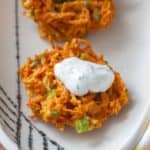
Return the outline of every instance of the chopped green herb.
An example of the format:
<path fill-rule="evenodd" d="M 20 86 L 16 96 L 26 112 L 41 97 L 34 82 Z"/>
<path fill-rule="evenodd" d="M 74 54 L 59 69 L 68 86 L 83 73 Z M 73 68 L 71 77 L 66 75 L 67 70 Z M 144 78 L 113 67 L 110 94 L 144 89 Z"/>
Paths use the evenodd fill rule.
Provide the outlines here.
<path fill-rule="evenodd" d="M 52 110 L 50 113 L 51 115 L 55 117 L 58 116 L 58 111 L 56 110 Z"/>
<path fill-rule="evenodd" d="M 80 58 L 81 59 L 85 60 L 86 58 L 87 60 L 88 55 L 85 53 L 81 53 Z"/>
<path fill-rule="evenodd" d="M 32 68 L 37 67 L 35 66 L 41 62 L 38 60 L 33 60 L 33 61 L 30 66 Z"/>
<path fill-rule="evenodd" d="M 30 14 L 31 16 L 35 16 L 35 14 L 34 10 L 31 10 Z"/>
<path fill-rule="evenodd" d="M 92 9 L 92 6 L 89 0 L 85 0 L 84 2 L 85 6 L 89 9 Z"/>
<path fill-rule="evenodd" d="M 96 22 L 99 22 L 101 18 L 100 10 L 98 9 L 94 9 L 93 16 Z"/>
<path fill-rule="evenodd" d="M 78 133 L 82 133 L 85 132 L 93 130 L 92 129 L 90 126 L 90 118 L 87 116 L 82 119 L 76 121 L 75 124 L 75 128 Z"/>
<path fill-rule="evenodd" d="M 52 98 L 56 97 L 56 89 L 51 89 L 49 90 L 48 91 L 48 97 L 52 97 Z"/>
<path fill-rule="evenodd" d="M 109 65 L 107 64 L 109 64 L 107 60 L 105 60 L 105 64 Z"/>
<path fill-rule="evenodd" d="M 78 89 L 76 90 L 80 90 L 80 88 L 78 84 L 76 88 Z"/>
<path fill-rule="evenodd" d="M 41 109 L 35 108 L 37 109 L 33 109 L 32 111 L 34 114 L 38 114 L 40 110 Z"/>

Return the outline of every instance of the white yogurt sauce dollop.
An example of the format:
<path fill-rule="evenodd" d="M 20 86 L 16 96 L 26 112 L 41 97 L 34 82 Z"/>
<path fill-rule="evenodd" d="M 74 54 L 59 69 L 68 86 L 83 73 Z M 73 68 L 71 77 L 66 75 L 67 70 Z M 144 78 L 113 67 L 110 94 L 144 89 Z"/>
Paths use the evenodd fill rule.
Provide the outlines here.
<path fill-rule="evenodd" d="M 93 63 L 89 61 L 82 60 L 76 57 L 72 57 L 65 59 L 54 66 L 54 71 L 55 75 L 65 86 L 70 92 L 78 96 L 82 96 L 87 94 L 89 92 L 93 92 L 95 93 L 100 92 L 104 92 L 111 87 L 112 84 L 114 80 L 114 74 L 113 72 L 108 66 L 99 64 Z"/>

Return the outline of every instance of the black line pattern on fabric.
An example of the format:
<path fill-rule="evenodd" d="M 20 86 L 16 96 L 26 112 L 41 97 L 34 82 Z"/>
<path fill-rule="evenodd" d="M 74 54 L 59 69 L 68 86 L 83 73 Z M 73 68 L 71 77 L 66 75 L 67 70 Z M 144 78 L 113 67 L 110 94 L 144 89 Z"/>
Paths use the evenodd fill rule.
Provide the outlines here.
<path fill-rule="evenodd" d="M 21 144 L 20 140 L 21 134 L 21 118 L 20 114 L 21 102 L 22 98 L 21 100 L 21 93 L 20 82 L 20 78 L 18 73 L 17 76 L 17 95 L 18 111 L 17 126 L 17 133 L 16 131 L 17 141 L 18 147 L 20 150 Z M 19 22 L 18 9 L 19 11 L 18 4 L 18 0 L 15 0 L 15 15 L 16 31 L 16 51 L 17 49 L 16 54 L 17 64 L 17 68 L 20 68 L 20 51 L 19 36 Z"/>
<path fill-rule="evenodd" d="M 23 113 L 22 114 L 23 117 L 33 128 L 34 129 L 43 137 L 44 135 L 48 141 L 49 142 L 58 148 L 58 150 L 64 150 L 64 148 L 56 142 L 48 138 L 44 132 L 40 130 L 29 121 Z"/>
<path fill-rule="evenodd" d="M 48 150 L 48 142 L 46 136 L 46 135 L 41 133 L 41 134 L 43 137 L 43 150 Z"/>
<path fill-rule="evenodd" d="M 4 106 L 5 104 L 5 106 L 13 115 L 17 117 L 17 116 L 16 112 L 13 111 L 2 98 L 3 97 L 0 97 L 0 101 L 1 101 Z"/>
<path fill-rule="evenodd" d="M 64 148 L 62 147 L 58 147 L 58 149 L 56 150 L 64 150 Z"/>
<path fill-rule="evenodd" d="M 0 104 L 3 104 L 1 105 L 0 105 L 0 109 L 1 113 L 5 115 L 4 117 L 0 115 L 0 119 L 4 125 L 4 128 L 8 127 L 7 128 L 12 132 L 9 132 L 10 137 L 12 137 L 14 142 L 16 143 L 17 140 L 16 135 L 16 130 L 15 132 L 16 126 L 16 122 L 12 119 L 16 119 L 17 121 L 17 116 L 16 112 L 12 110 L 12 108 L 17 109 L 16 105 L 17 106 L 7 94 L 5 90 L 1 87 L 0 90 L 5 97 L 6 99 L 5 101 L 0 95 Z M 12 127 L 10 126 L 8 120 L 12 121 L 14 124 Z M 7 108 L 8 112 L 8 113 L 1 107 L 2 105 L 6 106 L 3 108 Z M 6 102 L 6 100 L 10 103 L 8 105 Z M 11 114 L 13 115 L 13 117 L 8 115 Z M 11 104 L 11 108 L 10 106 Z"/>
<path fill-rule="evenodd" d="M 17 140 L 15 132 L 16 134 L 16 131 L 11 127 L 10 126 L 7 122 L 8 121 L 4 120 L 2 116 L 1 115 L 0 113 L 0 123 L 2 123 L 2 127 L 3 125 L 5 130 L 7 127 L 7 131 L 9 128 L 10 133 L 9 131 L 9 136 L 11 136 L 12 137 L 14 142 L 16 142 L 16 138 Z"/>
<path fill-rule="evenodd" d="M 0 105 L 0 110 L 5 116 L 6 117 L 13 123 L 16 124 L 16 122 L 10 117 L 8 113 L 4 111 L 4 110 Z"/>
<path fill-rule="evenodd" d="M 64 150 L 64 148 L 63 147 L 59 145 L 60 146 L 57 146 L 57 150 Z M 51 143 L 56 146 L 57 144 L 58 145 L 55 141 L 51 140 L 50 141 Z"/>
<path fill-rule="evenodd" d="M 13 107 L 17 108 L 17 106 L 14 102 L 8 95 L 4 89 L 3 89 L 1 85 L 0 86 L 0 90 L 11 104 L 13 105 Z"/>
<path fill-rule="evenodd" d="M 15 133 L 15 130 L 5 121 L 1 115 L 0 113 L 0 117 L 3 122 L 8 128 L 8 129 L 14 133 Z"/>
<path fill-rule="evenodd" d="M 62 147 L 58 147 L 58 149 L 56 150 L 64 150 L 64 148 Z"/>
<path fill-rule="evenodd" d="M 33 136 L 32 134 L 33 128 L 30 123 L 29 127 L 29 131 L 28 144 L 29 150 L 33 150 L 33 138 L 32 140 Z"/>

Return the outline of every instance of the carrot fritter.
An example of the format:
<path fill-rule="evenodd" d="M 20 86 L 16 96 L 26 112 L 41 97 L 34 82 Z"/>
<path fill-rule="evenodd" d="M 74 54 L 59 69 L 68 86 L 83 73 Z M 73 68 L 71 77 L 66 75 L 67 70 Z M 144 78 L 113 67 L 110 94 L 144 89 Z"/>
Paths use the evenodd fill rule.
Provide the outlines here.
<path fill-rule="evenodd" d="M 105 64 L 109 66 L 102 55 L 95 54 L 88 42 L 85 40 L 78 39 L 74 39 L 70 42 L 67 42 L 63 47 L 59 46 L 50 51 L 46 50 L 42 53 L 37 55 L 33 58 L 29 58 L 25 64 L 19 69 L 21 79 L 25 85 L 29 98 L 27 106 L 32 110 L 34 116 L 40 118 L 45 122 L 50 122 L 56 125 L 56 127 L 63 131 L 65 125 L 75 127 L 79 133 L 85 132 L 91 130 L 95 128 L 99 128 L 107 118 L 118 113 L 121 109 L 128 101 L 127 91 L 126 86 L 119 73 L 113 70 L 115 77 L 115 79 L 112 85 L 106 92 L 94 93 L 89 93 L 84 96 L 77 96 L 69 92 L 65 87 L 62 82 L 55 77 L 54 72 L 54 68 L 55 64 L 69 57 L 73 57 L 73 56 L 99 64 Z"/>
<path fill-rule="evenodd" d="M 69 40 L 73 38 L 80 38 L 85 36 L 88 32 L 93 31 L 94 31 L 108 27 L 112 22 L 112 21 L 114 14 L 114 5 L 112 1 L 113 0 L 22 0 L 23 4 L 23 8 L 24 6 L 26 8 L 25 15 L 33 19 L 38 25 L 39 30 L 41 37 L 48 39 L 50 37 L 57 41 L 62 41 Z"/>

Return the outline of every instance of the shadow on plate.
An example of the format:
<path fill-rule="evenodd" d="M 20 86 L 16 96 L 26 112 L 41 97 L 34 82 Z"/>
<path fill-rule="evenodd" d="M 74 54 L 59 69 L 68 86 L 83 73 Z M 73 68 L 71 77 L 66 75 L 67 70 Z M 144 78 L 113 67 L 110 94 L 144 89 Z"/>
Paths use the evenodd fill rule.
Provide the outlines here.
<path fill-rule="evenodd" d="M 133 0 L 131 3 L 131 0 L 118 0 L 114 3 L 116 3 L 116 12 L 114 20 L 112 26 L 108 27 L 107 29 L 101 30 L 97 32 L 89 33 L 87 37 L 88 40 L 91 41 L 92 46 L 95 51 L 98 52 L 103 53 L 101 54 L 113 53 L 117 51 L 124 51 L 124 44 L 126 45 L 131 42 L 132 36 L 133 33 L 129 31 L 133 29 L 131 29 L 131 25 L 128 21 L 129 18 L 131 19 L 130 23 L 132 21 L 132 15 L 134 15 L 143 2 L 140 0 Z M 95 49 L 98 47 L 99 47 L 99 49 Z M 131 16 L 131 18 L 129 17 L 130 16 Z"/>

